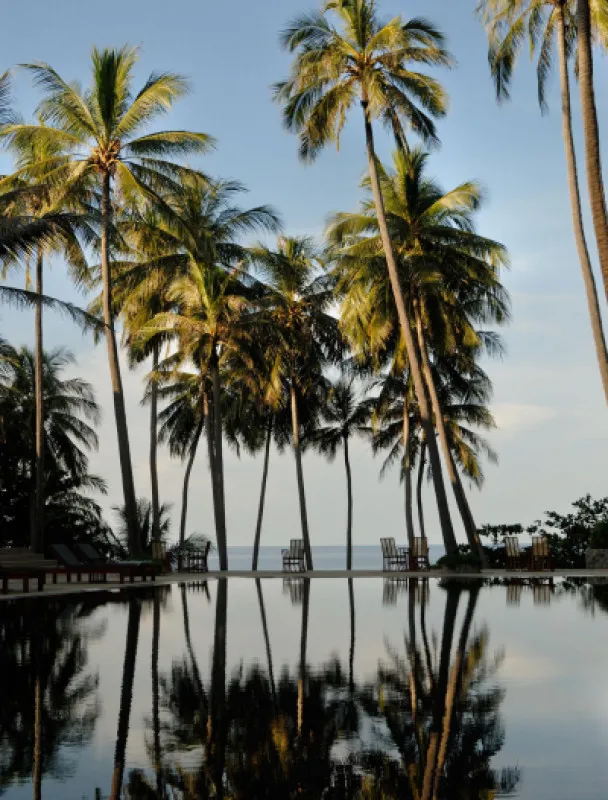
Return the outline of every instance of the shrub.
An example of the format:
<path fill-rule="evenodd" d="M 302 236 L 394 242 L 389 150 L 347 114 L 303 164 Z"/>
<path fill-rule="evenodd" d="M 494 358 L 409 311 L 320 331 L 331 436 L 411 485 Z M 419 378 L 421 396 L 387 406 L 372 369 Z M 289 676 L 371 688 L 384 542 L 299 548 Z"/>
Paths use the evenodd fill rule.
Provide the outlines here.
<path fill-rule="evenodd" d="M 434 566 L 440 569 L 448 569 L 457 572 L 462 572 L 479 571 L 481 568 L 481 562 L 478 556 L 472 553 L 467 545 L 459 545 L 458 552 L 452 555 L 446 555 L 440 558 Z"/>
<path fill-rule="evenodd" d="M 605 520 L 597 524 L 592 531 L 589 542 L 589 546 L 594 549 L 608 549 L 608 521 Z"/>

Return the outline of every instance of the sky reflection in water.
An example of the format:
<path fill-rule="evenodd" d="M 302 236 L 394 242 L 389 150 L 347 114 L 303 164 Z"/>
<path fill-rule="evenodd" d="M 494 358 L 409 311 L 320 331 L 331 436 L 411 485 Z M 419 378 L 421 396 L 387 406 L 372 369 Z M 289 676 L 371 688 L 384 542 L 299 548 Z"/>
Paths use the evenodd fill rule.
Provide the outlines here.
<path fill-rule="evenodd" d="M 569 584 L 492 586 L 467 583 L 442 585 L 434 580 L 405 583 L 360 578 L 303 581 L 233 579 L 186 587 L 174 586 L 43 600 L 13 601 L 0 606 L 0 672 L 4 684 L 0 716 L 0 793 L 9 798 L 41 797 L 47 800 L 102 797 L 165 798 L 440 798 L 605 798 L 608 794 L 607 587 Z"/>

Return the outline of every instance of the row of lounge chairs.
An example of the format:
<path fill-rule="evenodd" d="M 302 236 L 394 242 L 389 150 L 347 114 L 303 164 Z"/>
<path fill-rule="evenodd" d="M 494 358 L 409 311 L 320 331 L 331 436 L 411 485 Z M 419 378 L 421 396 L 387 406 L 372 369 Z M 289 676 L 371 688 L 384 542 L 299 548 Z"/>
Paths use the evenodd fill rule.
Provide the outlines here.
<path fill-rule="evenodd" d="M 155 563 L 148 561 L 111 561 L 102 556 L 91 544 L 82 543 L 69 546 L 63 544 L 51 545 L 48 551 L 56 558 L 52 559 L 25 549 L 12 548 L 0 551 L 0 579 L 2 586 L 2 593 L 8 594 L 10 581 L 21 580 L 23 592 L 29 592 L 31 580 L 36 582 L 38 591 L 42 591 L 49 575 L 55 585 L 61 575 L 70 584 L 74 578 L 79 583 L 86 575 L 89 582 L 99 582 L 106 583 L 109 575 L 117 575 L 121 584 L 127 580 L 132 583 L 139 577 L 143 582 L 149 579 L 154 581 L 159 570 Z"/>

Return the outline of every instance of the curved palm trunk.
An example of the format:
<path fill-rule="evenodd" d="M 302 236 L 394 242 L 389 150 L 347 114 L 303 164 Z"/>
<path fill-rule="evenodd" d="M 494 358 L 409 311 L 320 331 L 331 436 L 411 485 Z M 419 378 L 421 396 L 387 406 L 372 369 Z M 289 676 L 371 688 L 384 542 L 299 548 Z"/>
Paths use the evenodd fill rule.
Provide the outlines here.
<path fill-rule="evenodd" d="M 151 384 L 150 405 L 150 471 L 152 506 L 152 541 L 159 543 L 161 536 L 160 525 L 160 509 L 158 480 L 157 457 L 158 442 L 157 433 L 158 403 L 158 386 L 154 379 Z M 159 346 L 156 342 L 153 346 L 152 359 L 152 368 L 154 375 L 157 372 L 159 360 Z"/>
<path fill-rule="evenodd" d="M 444 715 L 443 720 L 441 741 L 438 754 L 434 785 L 433 796 L 435 800 L 438 796 L 440 782 L 446 762 L 455 702 L 460 690 L 464 665 L 467 644 L 479 592 L 479 586 L 474 586 L 469 593 L 469 598 L 451 671 L 446 696 Z"/>
<path fill-rule="evenodd" d="M 421 443 L 419 469 L 418 467 L 417 486 L 417 506 L 420 534 L 422 538 L 426 538 L 424 518 L 424 514 L 422 494 L 424 474 L 426 459 L 426 439 L 423 439 Z"/>
<path fill-rule="evenodd" d="M 448 587 L 444 617 L 439 672 L 434 692 L 432 717 L 422 791 L 420 800 L 430 800 L 433 796 L 438 765 L 439 747 L 448 689 L 451 653 L 456 619 L 461 590 L 453 587 Z"/>
<path fill-rule="evenodd" d="M 217 520 L 219 524 L 216 532 L 220 567 L 221 572 L 228 569 L 227 541 L 223 465 L 223 448 L 220 381 L 219 366 L 215 356 L 211 365 L 213 392 L 214 451 L 214 459 L 216 486 L 216 499 L 218 506 Z"/>
<path fill-rule="evenodd" d="M 153 748 L 157 796 L 162 797 L 163 784 L 162 777 L 160 727 L 159 682 L 159 671 L 158 667 L 160 634 L 160 603 L 159 590 L 155 590 L 153 602 L 153 620 L 151 665 L 152 693 Z"/>
<path fill-rule="evenodd" d="M 184 480 L 182 492 L 182 506 L 180 520 L 179 545 L 183 546 L 185 542 L 188 502 L 189 487 L 190 479 L 197 451 L 198 446 L 205 422 L 205 418 L 202 414 L 198 423 L 192 442 L 184 476 Z"/>
<path fill-rule="evenodd" d="M 576 245 L 584 283 L 591 322 L 592 331 L 601 378 L 607 402 L 608 404 L 608 356 L 596 285 L 584 230 L 581 206 L 578 173 L 572 127 L 572 117 L 566 45 L 565 23 L 563 7 L 558 6 L 556 11 L 558 22 L 557 34 L 562 108 L 562 132 L 565 149 L 568 183 L 572 216 Z"/>
<path fill-rule="evenodd" d="M 410 429 L 409 408 L 406 395 L 404 397 L 403 430 L 403 436 L 404 456 L 403 463 L 405 495 L 405 510 L 406 530 L 408 542 L 410 549 L 414 546 L 413 502 L 412 491 L 411 458 L 411 442 Z"/>
<path fill-rule="evenodd" d="M 309 571 L 313 569 L 313 563 L 309 532 L 304 484 L 300 443 L 300 437 L 296 390 L 292 380 L 290 391 L 291 398 L 292 433 L 294 456 L 295 456 L 300 512 L 303 539 L 307 565 L 306 566 Z"/>
<path fill-rule="evenodd" d="M 214 427 L 214 421 L 213 423 L 214 412 L 207 393 L 205 391 L 203 400 L 204 408 L 204 415 L 209 463 L 209 469 L 211 481 L 214 520 L 216 532 L 216 540 L 218 540 L 218 531 L 220 526 L 219 513 L 219 504 L 217 488 L 215 452 Z"/>
<path fill-rule="evenodd" d="M 255 581 L 260 610 L 263 634 L 267 658 L 269 679 L 273 703 L 276 703 L 276 691 L 273 666 L 272 654 L 268 629 L 264 602 L 261 581 L 258 577 Z"/>
<path fill-rule="evenodd" d="M 348 436 L 343 436 L 345 465 L 347 484 L 347 556 L 346 567 L 348 571 L 352 570 L 352 528 L 353 506 L 352 481 L 352 476 L 349 457 Z"/>
<path fill-rule="evenodd" d="M 606 297 L 608 298 L 608 222 L 602 172 L 599 138 L 599 130 L 594 92 L 592 42 L 589 0 L 577 0 L 576 20 L 578 32 L 578 73 L 585 148 L 587 180 L 592 216 Z"/>
<path fill-rule="evenodd" d="M 140 540 L 136 501 L 124 396 L 118 354 L 118 348 L 115 331 L 112 304 L 112 280 L 109 253 L 109 232 L 112 214 L 110 195 L 110 175 L 104 172 L 102 184 L 101 217 L 101 267 L 103 290 L 103 312 L 115 416 L 124 500 L 125 515 L 128 531 L 129 550 L 131 554 L 138 554 L 140 550 Z"/>
<path fill-rule="evenodd" d="M 306 663 L 307 640 L 309 607 L 310 585 L 310 579 L 305 577 L 303 588 L 302 617 L 301 629 L 300 652 L 298 687 L 297 730 L 300 738 L 303 730 L 305 703 Z"/>
<path fill-rule="evenodd" d="M 485 564 L 485 555 L 481 545 L 471 510 L 453 460 L 445 426 L 442 409 L 439 400 L 424 337 L 420 312 L 416 308 L 415 315 L 418 341 L 422 359 L 424 377 L 430 396 L 437 429 L 449 478 L 465 530 L 468 542 L 472 552 L 477 554 L 481 560 L 482 564 Z"/>
<path fill-rule="evenodd" d="M 269 461 L 270 451 L 272 436 L 272 428 L 273 424 L 272 415 L 269 415 L 266 439 L 264 460 L 262 480 L 260 496 L 254 542 L 252 564 L 252 570 L 256 571 L 258 567 L 259 551 L 264 510 Z"/>
<path fill-rule="evenodd" d="M 426 433 L 442 534 L 447 554 L 457 553 L 457 544 L 453 528 L 442 474 L 438 448 L 434 435 L 432 420 L 419 360 L 406 308 L 386 219 L 383 199 L 378 175 L 371 122 L 369 118 L 367 98 L 363 97 L 362 103 L 364 114 L 367 155 L 370 178 L 380 233 L 395 302 L 397 309 L 421 417 L 422 427 Z"/>
<path fill-rule="evenodd" d="M 211 683 L 210 706 L 207 729 L 207 749 L 211 764 L 211 772 L 216 793 L 215 797 L 220 800 L 224 797 L 223 780 L 227 724 L 226 715 L 226 657 L 228 582 L 225 577 L 217 581 L 217 593 Z"/>
<path fill-rule="evenodd" d="M 121 800 L 127 742 L 129 729 L 137 651 L 141 611 L 141 606 L 138 600 L 132 596 L 129 601 L 129 611 L 120 700 L 120 705 L 114 763 L 114 767 L 110 800 Z"/>
<path fill-rule="evenodd" d="M 44 454 L 45 445 L 44 426 L 43 351 L 42 303 L 43 285 L 43 255 L 42 250 L 39 246 L 37 253 L 36 268 L 36 293 L 37 297 L 35 312 L 35 460 L 35 509 L 32 529 L 31 548 L 34 552 L 43 552 L 44 546 L 45 477 Z"/>

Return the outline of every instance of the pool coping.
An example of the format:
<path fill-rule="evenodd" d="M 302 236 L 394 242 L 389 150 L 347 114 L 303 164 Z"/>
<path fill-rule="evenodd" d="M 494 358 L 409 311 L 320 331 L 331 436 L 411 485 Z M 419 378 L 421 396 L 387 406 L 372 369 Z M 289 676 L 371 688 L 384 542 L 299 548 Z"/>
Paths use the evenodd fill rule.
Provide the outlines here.
<path fill-rule="evenodd" d="M 269 570 L 253 572 L 248 570 L 211 571 L 207 573 L 173 573 L 159 576 L 154 583 L 149 582 L 123 583 L 118 582 L 46 584 L 43 592 L 33 591 L 29 592 L 15 591 L 0 595 L 0 602 L 26 598 L 48 598 L 57 596 L 76 595 L 92 592 L 124 590 L 150 589 L 159 586 L 177 584 L 192 584 L 231 578 L 244 579 L 299 579 L 303 578 L 318 579 L 370 578 L 399 579 L 411 578 L 440 580 L 448 578 L 454 580 L 476 580 L 488 578 L 497 578 L 517 580 L 558 578 L 602 578 L 608 580 L 608 569 L 563 569 L 550 571 L 528 571 L 484 570 L 480 572 L 456 573 L 445 570 L 432 570 L 428 572 L 367 570 L 317 570 L 310 572 L 284 572 L 280 570 Z"/>

